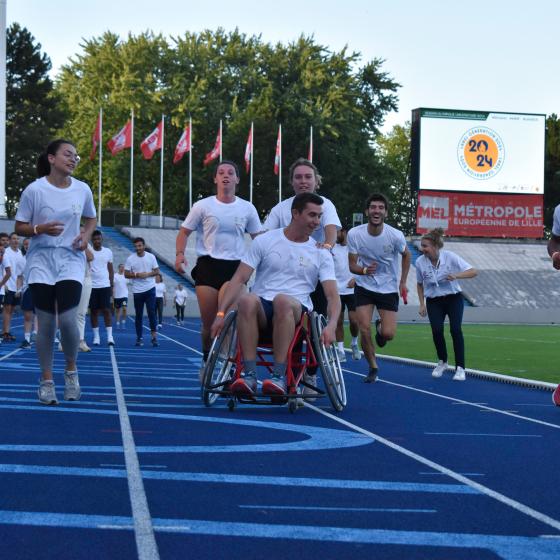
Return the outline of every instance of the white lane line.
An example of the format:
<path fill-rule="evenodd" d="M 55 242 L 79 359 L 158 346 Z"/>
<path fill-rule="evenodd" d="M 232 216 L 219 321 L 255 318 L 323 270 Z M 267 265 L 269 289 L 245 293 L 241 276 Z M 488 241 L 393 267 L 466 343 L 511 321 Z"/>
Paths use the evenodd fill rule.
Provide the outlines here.
<path fill-rule="evenodd" d="M 378 382 L 383 383 L 402 388 L 432 396 L 457 403 L 466 405 L 481 409 L 482 411 L 499 413 L 504 415 L 550 427 L 560 429 L 560 425 L 547 422 L 513 413 L 513 412 L 494 408 L 477 403 L 474 403 L 460 399 L 444 395 L 398 383 L 385 380 L 386 379 L 378 379 Z M 344 371 L 360 377 L 366 377 L 365 375 L 345 368 Z"/>
<path fill-rule="evenodd" d="M 21 348 L 17 347 L 19 348 L 17 348 L 5 355 L 1 357 L 0 356 L 0 361 L 6 360 L 6 359 L 19 352 L 20 352 Z"/>
<path fill-rule="evenodd" d="M 199 355 L 202 355 L 202 352 L 192 347 L 182 343 L 173 338 L 166 335 L 158 331 L 158 337 L 162 337 L 175 343 Z M 149 331 L 149 327 L 145 326 L 143 326 L 143 328 Z M 199 331 L 194 331 L 192 332 L 197 332 L 199 335 Z"/>
<path fill-rule="evenodd" d="M 553 518 L 502 494 L 472 480 L 427 458 L 396 444 L 385 438 L 340 418 L 309 403 L 305 403 L 305 406 L 357 432 L 372 438 L 377 442 L 382 444 L 404 455 L 446 475 L 478 491 L 483 494 L 500 502 L 559 531 L 560 531 L 560 521 Z"/>
<path fill-rule="evenodd" d="M 134 527 L 135 537 L 139 560 L 159 560 L 159 555 L 153 527 L 152 520 L 147 501 L 131 426 L 115 354 L 114 348 L 110 347 L 111 362 L 113 369 L 118 410 L 123 443 L 124 454 Z"/>

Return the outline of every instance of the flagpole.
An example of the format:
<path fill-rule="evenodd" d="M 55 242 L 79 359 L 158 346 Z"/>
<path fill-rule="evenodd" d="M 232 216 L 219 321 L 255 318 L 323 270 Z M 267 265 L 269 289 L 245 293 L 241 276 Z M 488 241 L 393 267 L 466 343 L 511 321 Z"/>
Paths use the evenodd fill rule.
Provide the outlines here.
<path fill-rule="evenodd" d="M 250 163 L 250 203 L 254 202 L 253 201 L 253 169 L 254 141 L 254 125 L 252 121 L 251 126 L 251 140 Z"/>
<path fill-rule="evenodd" d="M 310 136 L 309 155 L 309 161 L 312 162 L 313 162 L 313 127 L 311 124 L 310 129 Z"/>
<path fill-rule="evenodd" d="M 160 164 L 160 228 L 163 228 L 163 173 L 164 151 L 164 116 L 162 113 L 162 118 L 161 122 L 162 126 L 161 131 L 162 138 L 161 139 Z"/>
<path fill-rule="evenodd" d="M 220 119 L 220 123 L 219 130 L 220 137 L 219 156 L 219 160 L 221 163 L 222 159 L 222 147 L 223 143 L 222 128 L 222 119 Z"/>
<path fill-rule="evenodd" d="M 193 147 L 192 139 L 193 135 L 192 124 L 192 117 L 189 117 L 189 142 L 190 146 L 189 153 L 189 177 L 188 175 L 189 183 L 189 212 L 192 207 L 192 145 Z"/>
<path fill-rule="evenodd" d="M 133 225 L 133 157 L 134 135 L 134 111 L 132 108 L 131 113 L 131 134 L 130 171 L 130 227 L 134 226 Z"/>
<path fill-rule="evenodd" d="M 103 146 L 102 142 L 103 120 L 103 112 L 101 106 L 100 110 L 99 115 L 100 128 L 99 126 L 99 159 L 98 182 L 98 223 L 100 227 L 102 224 L 102 152 Z"/>
<path fill-rule="evenodd" d="M 279 155 L 279 171 L 278 175 L 279 179 L 279 202 L 283 201 L 282 200 L 282 146 L 282 132 L 281 123 L 279 126 L 279 136 L 280 140 Z"/>

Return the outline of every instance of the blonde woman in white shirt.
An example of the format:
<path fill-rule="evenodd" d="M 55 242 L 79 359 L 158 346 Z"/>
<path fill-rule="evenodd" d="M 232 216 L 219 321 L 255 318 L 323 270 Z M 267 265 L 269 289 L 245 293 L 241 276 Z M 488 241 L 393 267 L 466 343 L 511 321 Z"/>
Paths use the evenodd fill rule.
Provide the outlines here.
<path fill-rule="evenodd" d="M 433 339 L 439 361 L 432 373 L 432 377 L 439 378 L 448 368 L 447 361 L 448 357 L 444 333 L 444 326 L 445 316 L 449 317 L 451 335 L 453 342 L 456 369 L 453 380 L 460 381 L 465 381 L 465 363 L 464 340 L 461 326 L 463 314 L 464 302 L 458 280 L 476 277 L 477 272 L 472 266 L 459 256 L 451 251 L 443 250 L 443 241 L 444 231 L 440 228 L 436 228 L 423 235 L 421 241 L 421 251 L 423 255 L 417 259 L 415 264 L 417 277 L 417 291 L 420 304 L 418 313 L 423 317 L 428 315 L 432 331 Z"/>

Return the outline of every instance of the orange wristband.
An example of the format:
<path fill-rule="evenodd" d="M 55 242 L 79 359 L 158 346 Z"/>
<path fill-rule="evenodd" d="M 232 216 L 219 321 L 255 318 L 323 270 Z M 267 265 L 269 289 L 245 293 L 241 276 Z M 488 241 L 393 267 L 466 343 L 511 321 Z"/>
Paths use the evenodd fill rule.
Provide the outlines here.
<path fill-rule="evenodd" d="M 222 319 L 225 315 L 226 314 L 222 311 L 218 311 L 216 314 L 216 317 L 221 317 Z"/>

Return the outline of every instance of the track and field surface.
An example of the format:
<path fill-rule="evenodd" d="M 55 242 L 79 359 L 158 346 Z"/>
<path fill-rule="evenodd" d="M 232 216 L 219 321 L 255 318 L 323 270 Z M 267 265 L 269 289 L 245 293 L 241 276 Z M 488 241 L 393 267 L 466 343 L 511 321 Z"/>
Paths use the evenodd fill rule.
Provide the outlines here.
<path fill-rule="evenodd" d="M 183 327 L 165 324 L 158 347 L 135 348 L 132 322 L 124 332 L 115 330 L 116 348 L 101 346 L 79 357 L 82 401 L 42 407 L 36 397 L 38 370 L 35 351 L 17 350 L 15 344 L 0 345 L 0 539 L 3 559 L 86 559 L 283 558 L 287 557 L 421 559 L 560 559 L 560 504 L 558 482 L 560 467 L 560 409 L 552 405 L 549 392 L 470 378 L 464 383 L 453 382 L 450 375 L 434 381 L 427 368 L 382 361 L 378 384 L 364 385 L 365 360 L 345 363 L 349 405 L 343 413 L 333 414 L 328 401 L 318 401 L 291 414 L 286 407 L 238 406 L 232 414 L 221 399 L 210 409 L 201 404 L 198 386 L 200 324 L 192 319 Z M 62 353 L 56 352 L 58 392 L 62 398 Z M 22 337 L 16 321 L 15 334 Z"/>

